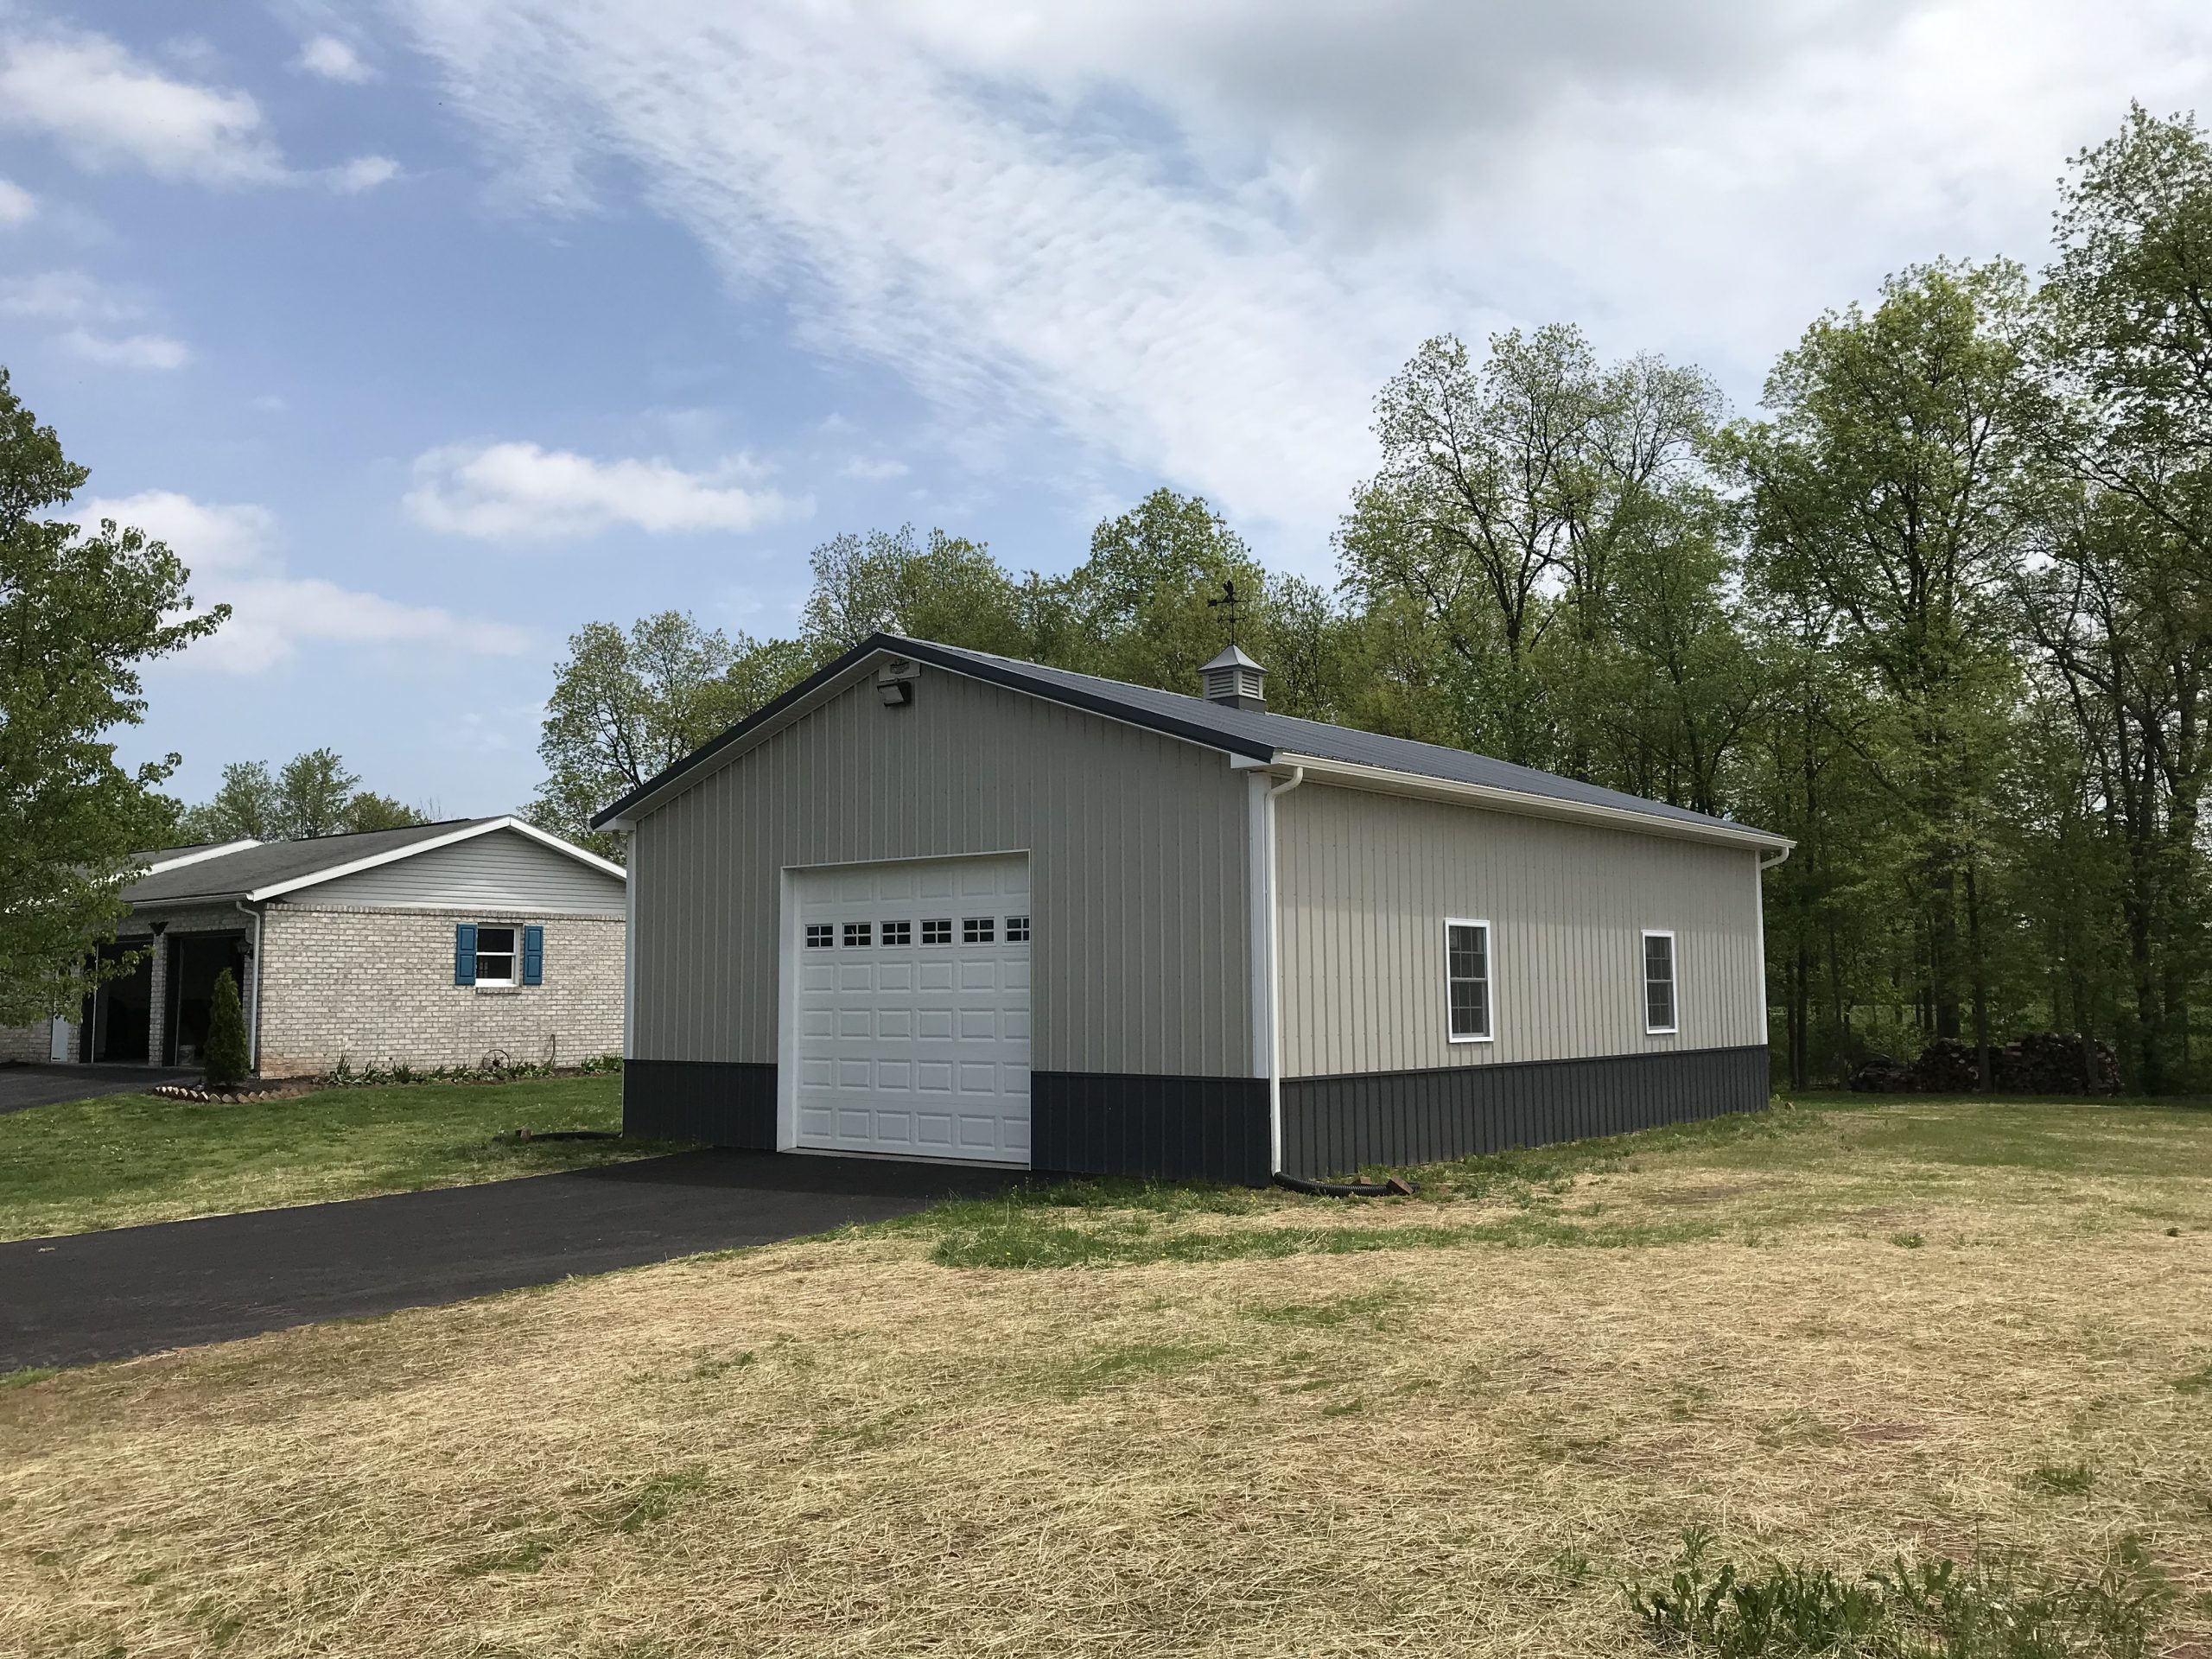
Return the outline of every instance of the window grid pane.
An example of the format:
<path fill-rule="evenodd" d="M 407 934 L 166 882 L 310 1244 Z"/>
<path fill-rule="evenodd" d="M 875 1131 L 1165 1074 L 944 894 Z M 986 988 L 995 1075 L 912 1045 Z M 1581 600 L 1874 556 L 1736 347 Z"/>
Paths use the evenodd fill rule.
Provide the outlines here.
<path fill-rule="evenodd" d="M 885 921 L 881 925 L 881 943 L 887 946 L 905 946 L 912 944 L 912 924 L 907 921 Z"/>
<path fill-rule="evenodd" d="M 847 947 L 866 947 L 871 943 L 872 924 L 866 922 L 849 922 L 843 925 L 843 944 Z"/>
<path fill-rule="evenodd" d="M 922 921 L 922 944 L 949 944 L 951 941 L 951 922 L 950 918 L 931 918 Z"/>
<path fill-rule="evenodd" d="M 833 946 L 835 935 L 833 926 L 828 924 L 807 925 L 806 930 L 805 944 L 807 948 L 821 948 Z"/>
<path fill-rule="evenodd" d="M 963 918 L 963 942 L 969 944 L 995 942 L 996 920 L 991 917 Z"/>
<path fill-rule="evenodd" d="M 477 943 L 475 977 L 477 984 L 511 984 L 516 980 L 517 930 L 512 926 L 477 925 Z"/>
<path fill-rule="evenodd" d="M 1030 918 L 1026 916 L 1009 916 L 1006 922 L 1006 938 L 1008 943 L 1027 942 L 1031 938 Z"/>
<path fill-rule="evenodd" d="M 1488 995 L 1487 933 L 1486 926 L 1454 925 L 1447 928 L 1447 967 L 1450 1035 L 1458 1038 L 1487 1038 L 1491 1034 Z"/>
<path fill-rule="evenodd" d="M 1670 1031 L 1676 1027 L 1674 941 L 1670 935 L 1655 934 L 1644 938 L 1644 972 L 1647 1029 L 1655 1033 Z"/>

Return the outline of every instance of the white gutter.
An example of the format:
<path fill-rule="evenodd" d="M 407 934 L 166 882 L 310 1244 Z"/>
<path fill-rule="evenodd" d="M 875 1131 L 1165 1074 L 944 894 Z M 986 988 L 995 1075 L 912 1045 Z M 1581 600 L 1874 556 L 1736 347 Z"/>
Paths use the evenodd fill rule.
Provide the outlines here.
<path fill-rule="evenodd" d="M 262 914 L 241 900 L 232 900 L 234 907 L 249 917 L 252 923 L 253 945 L 251 1017 L 248 1022 L 249 1055 L 249 1071 L 257 1075 L 258 1059 L 258 1034 L 262 1019 L 263 952 L 262 948 Z"/>
<path fill-rule="evenodd" d="M 1512 813 L 1708 843 L 1786 853 L 1794 844 L 1787 837 L 1724 822 L 1676 819 L 1600 804 L 1567 800 L 1491 785 L 1472 784 L 1281 751 L 1274 757 L 1275 766 L 1294 766 L 1317 782 L 1410 798 L 1441 801 Z"/>
<path fill-rule="evenodd" d="M 1794 849 L 1794 843 L 1784 844 L 1777 855 L 1770 858 L 1761 857 L 1758 867 L 1761 872 L 1775 868 L 1788 861 Z"/>
<path fill-rule="evenodd" d="M 1281 1103 L 1282 1048 L 1281 1035 L 1281 1003 L 1276 863 L 1276 798 L 1300 786 L 1306 779 L 1306 767 L 1295 765 L 1288 779 L 1266 790 L 1264 798 L 1264 900 L 1267 919 L 1266 973 L 1268 1014 L 1268 1076 L 1271 1173 L 1283 1173 L 1283 1132 Z"/>

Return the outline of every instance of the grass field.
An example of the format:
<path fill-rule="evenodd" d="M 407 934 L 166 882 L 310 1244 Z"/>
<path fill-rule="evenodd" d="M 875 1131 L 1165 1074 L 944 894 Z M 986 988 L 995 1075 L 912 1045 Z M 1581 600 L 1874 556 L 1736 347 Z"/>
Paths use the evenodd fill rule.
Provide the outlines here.
<path fill-rule="evenodd" d="M 1897 1557 L 1997 1560 L 2074 1584 L 2121 1561 L 2145 1591 L 2151 1652 L 2204 1659 L 2212 1633 L 2212 1110 L 1887 1103 L 1795 1111 L 1430 1172 L 1421 1199 L 1358 1204 L 1259 1193 L 1114 1189 L 956 1205 L 893 1225 L 169 1357 L 30 1379 L 0 1392 L 0 1651 L 25 1653 L 670 1656 L 1580 1655 L 1655 1652 L 1622 1587 L 1669 1571 L 1685 1527 L 1709 1528 L 1717 1556 L 1864 1571 Z"/>
<path fill-rule="evenodd" d="M 620 1142 L 500 1141 L 515 1129 L 620 1129 L 620 1077 L 595 1076 L 488 1084 L 344 1089 L 254 1103 L 215 1105 L 130 1095 L 37 1107 L 0 1116 L 0 1238 L 35 1237 L 176 1218 L 482 1181 L 632 1158 L 661 1148 Z"/>

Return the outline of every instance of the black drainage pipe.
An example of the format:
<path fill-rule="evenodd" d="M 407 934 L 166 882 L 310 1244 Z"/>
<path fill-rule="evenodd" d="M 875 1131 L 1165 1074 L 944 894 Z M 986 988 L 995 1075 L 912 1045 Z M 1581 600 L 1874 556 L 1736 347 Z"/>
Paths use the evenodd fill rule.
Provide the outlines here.
<path fill-rule="evenodd" d="M 1273 1177 L 1274 1183 L 1294 1191 L 1311 1195 L 1345 1198 L 1355 1197 L 1414 1196 L 1416 1189 L 1409 1183 L 1394 1175 L 1382 1183 L 1363 1182 L 1331 1182 L 1314 1180 L 1277 1171 Z"/>

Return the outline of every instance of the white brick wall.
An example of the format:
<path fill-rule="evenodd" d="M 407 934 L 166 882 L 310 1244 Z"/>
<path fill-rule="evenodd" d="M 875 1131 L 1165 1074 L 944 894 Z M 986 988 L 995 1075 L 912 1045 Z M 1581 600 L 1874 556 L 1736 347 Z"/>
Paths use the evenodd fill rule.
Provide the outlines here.
<path fill-rule="evenodd" d="M 266 1077 L 327 1072 L 342 1056 L 353 1065 L 474 1065 L 497 1050 L 515 1062 L 571 1064 L 622 1047 L 625 924 L 619 918 L 543 913 L 318 907 L 271 903 L 265 911 L 261 963 L 260 1072 Z M 543 984 L 507 990 L 454 985 L 454 926 L 461 922 L 543 925 L 544 931 Z"/>
<path fill-rule="evenodd" d="M 41 1020 L 29 1027 L 0 1027 L 0 1061 L 11 1060 L 45 1062 L 50 1058 L 51 1020 Z"/>

